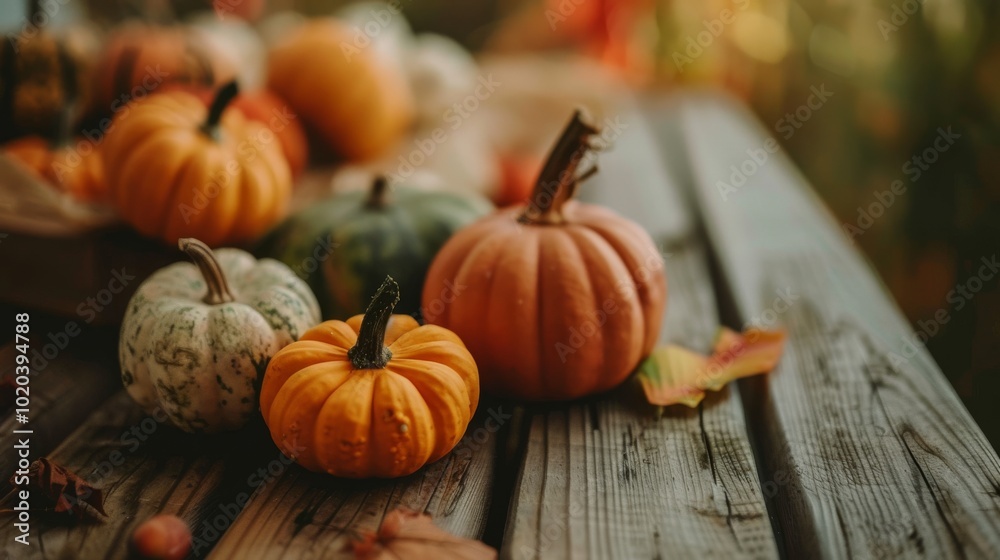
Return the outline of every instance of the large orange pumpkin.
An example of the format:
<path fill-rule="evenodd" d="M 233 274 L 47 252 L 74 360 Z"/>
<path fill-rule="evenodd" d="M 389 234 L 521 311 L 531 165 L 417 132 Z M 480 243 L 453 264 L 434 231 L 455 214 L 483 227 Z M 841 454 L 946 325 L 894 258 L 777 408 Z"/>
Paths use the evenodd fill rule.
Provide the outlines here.
<path fill-rule="evenodd" d="M 596 129 L 586 124 L 577 112 L 565 130 L 542 169 L 530 203 L 504 209 L 461 230 L 447 242 L 430 266 L 421 301 L 426 321 L 454 330 L 465 342 L 481 369 L 484 391 L 534 400 L 564 400 L 604 391 L 622 382 L 651 350 L 658 337 L 666 299 L 666 286 L 662 258 L 645 230 L 609 210 L 571 200 L 578 180 L 577 168 Z"/>
<path fill-rule="evenodd" d="M 64 192 L 79 200 L 87 202 L 100 202 L 107 198 L 107 187 L 102 160 L 96 148 L 87 140 L 83 139 L 75 144 L 61 145 L 54 145 L 40 136 L 27 136 L 10 142 L 0 147 L 0 151 L 24 165 L 35 175 Z"/>
<path fill-rule="evenodd" d="M 180 237 L 197 237 L 211 246 L 244 243 L 254 240 L 286 214 L 291 191 L 291 174 L 279 143 L 269 141 L 265 125 L 247 119 L 238 111 L 224 109 L 237 93 L 235 81 L 220 89 L 210 108 L 195 96 L 182 91 L 173 91 L 149 97 L 115 120 L 105 138 L 102 154 L 112 200 L 120 215 L 141 233 L 175 245 Z"/>
<path fill-rule="evenodd" d="M 279 94 L 319 135 L 336 155 L 349 159 L 361 160 L 373 158 L 383 153 L 401 139 L 414 117 L 414 105 L 411 91 L 399 68 L 379 59 L 375 48 L 355 45 L 356 35 L 350 28 L 334 19 L 314 19 L 294 29 L 286 40 L 273 48 L 269 57 L 268 87 Z"/>
<path fill-rule="evenodd" d="M 191 30 L 180 26 L 156 26 L 131 22 L 117 30 L 107 42 L 91 80 L 93 92 L 90 107 L 92 115 L 103 116 L 121 112 L 124 107 L 133 101 L 141 99 L 167 83 L 186 83 L 214 88 L 235 78 L 235 69 L 226 65 L 215 51 Z"/>
<path fill-rule="evenodd" d="M 270 361 L 261 387 L 260 408 L 275 443 L 287 455 L 307 469 L 349 478 L 386 478 L 404 476 L 447 454 L 460 440 L 476 410 L 479 397 L 479 382 L 476 363 L 456 334 L 435 325 L 420 326 L 411 316 L 391 314 L 399 298 L 398 285 L 389 277 L 373 298 L 365 314 L 343 321 L 330 321 L 320 324 L 277 353 Z"/>

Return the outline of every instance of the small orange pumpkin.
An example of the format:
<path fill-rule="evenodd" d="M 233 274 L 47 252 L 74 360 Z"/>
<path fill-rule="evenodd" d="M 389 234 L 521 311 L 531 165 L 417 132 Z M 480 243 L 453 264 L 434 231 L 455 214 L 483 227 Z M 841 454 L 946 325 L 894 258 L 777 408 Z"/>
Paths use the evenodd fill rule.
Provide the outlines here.
<path fill-rule="evenodd" d="M 213 89 L 235 78 L 235 69 L 226 65 L 215 51 L 191 30 L 180 26 L 157 26 L 133 22 L 122 26 L 111 36 L 98 60 L 92 80 L 91 115 L 104 116 L 120 112 L 131 101 L 143 98 L 167 83 L 182 83 L 200 85 Z"/>
<path fill-rule="evenodd" d="M 100 202 L 107 198 L 107 185 L 102 161 L 97 149 L 87 140 L 81 140 L 76 144 L 58 146 L 39 136 L 27 136 L 7 143 L 0 148 L 5 154 L 26 166 L 33 174 L 77 199 L 86 202 Z"/>
<path fill-rule="evenodd" d="M 447 454 L 460 440 L 476 410 L 480 394 L 477 365 L 460 339 L 452 332 L 434 325 L 420 326 L 411 316 L 391 314 L 400 296 L 397 284 L 388 277 L 374 296 L 365 314 L 353 317 L 346 322 L 330 321 L 320 324 L 277 353 L 270 361 L 261 387 L 260 408 L 273 440 L 281 451 L 307 469 L 350 478 L 386 478 L 404 476 Z"/>
<path fill-rule="evenodd" d="M 265 124 L 280 143 L 294 177 L 298 177 L 304 170 L 309 160 L 308 141 L 305 130 L 298 116 L 291 111 L 287 103 L 276 94 L 265 89 L 248 92 L 242 92 L 231 102 L 230 106 L 242 112 L 248 119 Z M 213 100 L 215 93 L 212 89 L 182 84 L 173 84 L 163 88 L 163 91 L 186 91 L 202 99 L 206 106 Z"/>
<path fill-rule="evenodd" d="M 576 112 L 551 153 L 537 180 L 531 203 L 502 210 L 459 231 L 441 249 L 428 272 L 421 302 L 426 321 L 451 329 L 462 338 L 481 367 L 484 391 L 534 400 L 564 400 L 604 391 L 622 382 L 651 350 L 658 337 L 666 300 L 666 285 L 662 258 L 648 234 L 636 224 L 604 208 L 571 200 L 577 183 L 594 169 L 577 178 L 576 170 L 597 130 L 584 122 Z"/>
<path fill-rule="evenodd" d="M 315 129 L 335 155 L 354 160 L 370 159 L 382 154 L 401 139 L 414 118 L 414 102 L 407 81 L 398 67 L 378 59 L 375 49 L 355 46 L 355 35 L 350 28 L 334 19 L 327 18 L 312 20 L 291 31 L 289 37 L 272 49 L 269 57 L 267 86 L 288 102 L 296 113 Z"/>
<path fill-rule="evenodd" d="M 269 141 L 265 125 L 246 119 L 240 111 L 224 110 L 239 91 L 234 81 L 219 90 L 210 108 L 194 95 L 181 91 L 166 92 L 142 100 L 126 114 L 118 116 L 105 138 L 102 154 L 112 200 L 120 215 L 141 233 L 175 245 L 181 237 L 197 237 L 210 246 L 244 243 L 256 239 L 286 214 L 291 192 L 291 173 L 279 142 Z"/>

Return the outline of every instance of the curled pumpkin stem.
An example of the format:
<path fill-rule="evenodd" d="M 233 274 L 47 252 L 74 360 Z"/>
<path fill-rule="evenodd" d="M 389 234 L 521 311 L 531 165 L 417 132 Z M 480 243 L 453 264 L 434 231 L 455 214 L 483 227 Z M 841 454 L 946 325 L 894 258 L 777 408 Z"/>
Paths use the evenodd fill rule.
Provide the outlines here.
<path fill-rule="evenodd" d="M 564 222 L 562 210 L 564 204 L 573 197 L 578 183 L 596 173 L 596 166 L 589 169 L 581 175 L 577 176 L 577 170 L 582 160 L 593 147 L 589 142 L 590 138 L 599 132 L 597 128 L 587 123 L 583 118 L 582 111 L 578 109 L 574 113 L 550 153 L 538 177 L 528 205 L 519 218 L 520 223 L 537 224 L 555 224 Z"/>
<path fill-rule="evenodd" d="M 348 352 L 348 357 L 356 369 L 382 369 L 388 364 L 392 356 L 391 351 L 384 345 L 385 335 L 389 320 L 395 307 L 399 301 L 399 285 L 388 275 L 386 279 L 376 292 L 366 310 L 359 333 L 357 343 Z"/>
<path fill-rule="evenodd" d="M 208 304 L 213 305 L 231 302 L 235 299 L 231 292 L 226 278 L 212 250 L 203 242 L 194 238 L 181 238 L 178 242 L 179 248 L 187 254 L 198 267 L 207 285 L 207 293 L 203 301 Z"/>

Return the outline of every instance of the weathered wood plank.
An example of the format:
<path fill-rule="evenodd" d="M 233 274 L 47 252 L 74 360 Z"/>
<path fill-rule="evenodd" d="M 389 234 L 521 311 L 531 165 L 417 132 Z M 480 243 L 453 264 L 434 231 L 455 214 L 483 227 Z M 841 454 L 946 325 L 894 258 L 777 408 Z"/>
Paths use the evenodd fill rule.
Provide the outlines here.
<path fill-rule="evenodd" d="M 10 489 L 9 478 L 16 468 L 13 446 L 19 438 L 30 437 L 32 458 L 42 456 L 50 452 L 84 421 L 98 405 L 105 401 L 114 391 L 120 388 L 120 378 L 107 368 L 69 357 L 58 357 L 41 370 L 32 370 L 29 387 L 30 408 L 28 425 L 17 424 L 12 409 L 0 422 L 0 448 L 8 451 L 0 454 L 0 492 L 4 494 Z M 10 377 L 14 376 L 15 352 L 13 341 L 0 349 L 0 364 L 4 364 L 0 377 Z M 29 435 L 13 434 L 14 429 L 29 429 L 34 432 Z"/>
<path fill-rule="evenodd" d="M 710 395 L 697 410 L 671 406 L 658 418 L 655 409 L 642 402 L 641 389 L 630 382 L 618 390 L 587 402 L 534 409 L 531 419 L 524 460 L 510 507 L 502 557 L 515 559 L 705 557 L 777 557 L 776 548 L 745 427 L 742 407 L 733 389 Z M 601 174 L 581 188 L 582 195 L 631 216 L 644 215 L 647 228 L 655 215 L 668 277 L 668 305 L 661 339 L 708 351 L 717 325 L 717 313 L 704 248 L 680 197 L 661 163 L 656 143 L 644 128 L 639 113 L 629 113 L 628 128 L 612 150 L 600 157 Z M 644 201 L 659 200 L 655 207 Z"/>
<path fill-rule="evenodd" d="M 739 320 L 780 323 L 789 328 L 790 340 L 779 368 L 767 378 L 740 383 L 767 471 L 760 477 L 777 490 L 773 502 L 788 555 L 829 558 L 930 556 L 935 558 L 996 557 L 1000 552 L 1000 460 L 924 348 L 916 343 L 913 332 L 863 258 L 853 248 L 782 153 L 769 154 L 763 164 L 746 164 L 748 180 L 734 192 L 718 186 L 755 153 L 765 147 L 766 133 L 735 104 L 716 98 L 686 99 L 683 111 L 698 200 Z M 779 304 L 777 292 L 791 293 L 791 304 Z"/>
<path fill-rule="evenodd" d="M 386 513 L 399 506 L 431 514 L 437 525 L 457 535 L 472 538 L 482 537 L 489 511 L 494 470 L 495 450 L 494 434 L 499 423 L 492 419 L 493 413 L 504 414 L 503 410 L 484 402 L 462 441 L 449 455 L 410 476 L 394 480 L 347 480 L 306 471 L 294 465 L 271 483 L 261 486 L 210 556 L 213 560 L 254 558 L 261 560 L 283 558 L 307 559 L 353 557 L 345 548 L 357 534 L 378 529 Z"/>
<path fill-rule="evenodd" d="M 0 528 L 3 551 L 11 558 L 125 558 L 130 534 L 138 524 L 157 513 L 173 513 L 188 521 L 195 538 L 195 557 L 203 557 L 257 487 L 268 484 L 267 470 L 282 465 L 278 451 L 270 443 L 262 424 L 253 425 L 240 432 L 214 437 L 191 436 L 159 422 L 139 409 L 125 392 L 121 391 L 109 399 L 50 455 L 51 459 L 78 473 L 104 492 L 107 519 L 72 523 L 36 512 L 32 516 L 29 548 L 14 542 L 15 530 L 9 523 Z"/>

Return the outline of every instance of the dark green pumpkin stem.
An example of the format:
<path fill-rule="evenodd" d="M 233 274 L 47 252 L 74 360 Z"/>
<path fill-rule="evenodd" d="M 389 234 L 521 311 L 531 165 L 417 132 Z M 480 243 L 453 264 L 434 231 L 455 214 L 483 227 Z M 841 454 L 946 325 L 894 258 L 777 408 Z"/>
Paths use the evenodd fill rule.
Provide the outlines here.
<path fill-rule="evenodd" d="M 198 267 L 207 285 L 207 293 L 203 301 L 208 304 L 213 305 L 231 302 L 235 300 L 230 290 L 224 274 L 211 248 L 201 241 L 194 238 L 181 238 L 178 242 L 179 248 L 187 254 Z"/>
<path fill-rule="evenodd" d="M 388 183 L 387 178 L 383 175 L 377 175 L 374 180 L 366 202 L 367 207 L 375 209 L 383 208 L 388 203 Z"/>
<path fill-rule="evenodd" d="M 219 125 L 223 113 L 232 100 L 238 95 L 239 90 L 237 82 L 233 80 L 221 87 L 216 94 L 209 108 L 207 117 L 205 122 L 202 126 L 202 131 L 213 139 L 219 140 Z"/>
<path fill-rule="evenodd" d="M 533 224 L 554 224 L 563 223 L 562 206 L 573 197 L 579 182 L 593 175 L 596 171 L 596 167 L 590 168 L 581 175 L 577 176 L 577 170 L 581 161 L 592 147 L 588 142 L 591 136 L 599 132 L 597 128 L 584 121 L 582 111 L 578 109 L 574 113 L 550 153 L 539 175 L 527 207 L 519 218 L 519 222 Z"/>
<path fill-rule="evenodd" d="M 392 313 L 400 298 L 398 284 L 388 275 L 386 279 L 376 292 L 366 310 L 359 333 L 358 340 L 355 346 L 348 351 L 348 357 L 356 369 L 382 369 L 388 364 L 392 356 L 391 352 L 384 344 L 386 330 Z"/>

